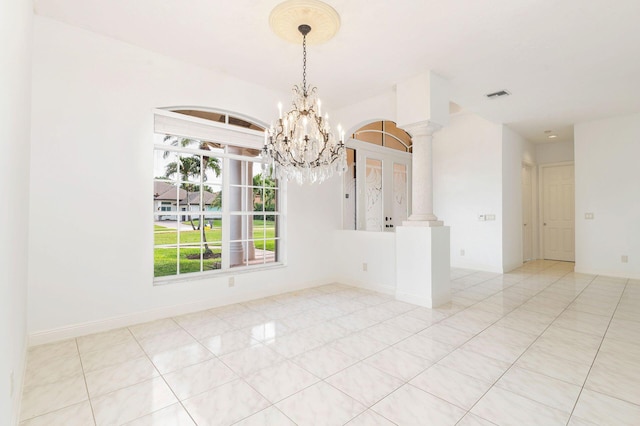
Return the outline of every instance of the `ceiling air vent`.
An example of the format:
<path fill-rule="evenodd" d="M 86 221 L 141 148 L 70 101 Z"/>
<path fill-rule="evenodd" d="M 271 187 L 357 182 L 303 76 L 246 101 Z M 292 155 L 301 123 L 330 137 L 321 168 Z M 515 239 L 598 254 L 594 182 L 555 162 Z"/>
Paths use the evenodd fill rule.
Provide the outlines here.
<path fill-rule="evenodd" d="M 486 97 L 490 99 L 494 99 L 510 95 L 510 92 L 509 92 L 505 90 L 501 90 L 496 92 L 487 94 Z"/>

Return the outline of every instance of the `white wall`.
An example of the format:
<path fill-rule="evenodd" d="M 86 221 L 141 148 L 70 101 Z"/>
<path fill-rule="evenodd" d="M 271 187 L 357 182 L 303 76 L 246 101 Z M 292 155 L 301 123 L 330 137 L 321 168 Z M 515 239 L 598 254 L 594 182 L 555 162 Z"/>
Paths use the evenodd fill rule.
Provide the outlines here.
<path fill-rule="evenodd" d="M 383 93 L 360 102 L 343 107 L 335 111 L 330 118 L 333 124 L 335 116 L 337 120 L 335 123 L 340 123 L 345 130 L 347 135 L 351 134 L 367 123 L 374 121 L 387 120 L 395 121 L 396 113 L 396 97 L 394 91 L 390 90 Z"/>
<path fill-rule="evenodd" d="M 540 144 L 536 144 L 535 149 L 536 158 L 538 164 L 543 164 L 563 162 L 570 162 L 574 161 L 574 141 L 566 141 L 564 142 L 555 142 Z"/>
<path fill-rule="evenodd" d="M 503 125 L 502 142 L 502 262 L 502 269 L 506 272 L 521 266 L 523 261 L 522 210 L 522 162 L 532 165 L 536 163 L 536 153 L 534 145 L 523 138 L 507 127 Z"/>
<path fill-rule="evenodd" d="M 451 227 L 451 266 L 498 272 L 502 272 L 503 265 L 502 254 L 502 126 L 488 121 L 472 113 L 463 113 L 451 116 L 450 124 L 435 134 L 433 147 L 434 211 L 437 217 Z M 482 214 L 492 214 L 496 216 L 496 221 L 479 221 L 478 216 Z M 461 256 L 461 250 L 465 250 L 465 255 Z"/>
<path fill-rule="evenodd" d="M 0 127 L 2 134 L 0 141 L 0 193 L 4 196 L 0 208 L 0 425 L 17 424 L 25 358 L 27 308 L 26 303 L 28 263 L 27 251 L 28 235 L 29 178 L 30 88 L 32 41 L 32 1 L 11 0 L 0 3 L 0 91 Z M 10 384 L 13 371 L 13 386 Z"/>
<path fill-rule="evenodd" d="M 635 278 L 640 278 L 640 168 L 638 164 L 640 157 L 640 113 L 577 124 L 574 129 L 575 143 L 576 225 L 576 270 L 580 272 Z M 585 220 L 584 215 L 589 212 L 594 214 L 594 220 Z M 621 255 L 628 255 L 628 263 L 621 263 Z"/>
<path fill-rule="evenodd" d="M 340 230 L 334 232 L 333 238 L 334 244 L 333 269 L 339 282 L 351 285 L 367 288 L 371 290 L 388 293 L 393 293 L 396 286 L 396 257 L 395 232 L 379 232 Z M 367 263 L 367 271 L 363 271 L 363 263 Z"/>
<path fill-rule="evenodd" d="M 234 288 L 227 288 L 227 278 L 209 278 L 153 287 L 152 255 L 153 235 L 152 197 L 153 158 L 152 143 L 152 109 L 156 107 L 187 105 L 218 108 L 239 112 L 266 122 L 273 118 L 276 101 L 287 96 L 233 78 L 224 74 L 189 65 L 130 45 L 42 17 L 35 17 L 32 132 L 33 136 L 30 223 L 29 331 L 35 343 L 164 316 L 276 293 L 307 285 L 329 282 L 333 275 L 326 263 L 333 244 L 328 236 L 340 226 L 340 178 L 318 185 L 300 187 L 293 182 L 288 189 L 288 267 L 260 272 L 237 274 Z"/>

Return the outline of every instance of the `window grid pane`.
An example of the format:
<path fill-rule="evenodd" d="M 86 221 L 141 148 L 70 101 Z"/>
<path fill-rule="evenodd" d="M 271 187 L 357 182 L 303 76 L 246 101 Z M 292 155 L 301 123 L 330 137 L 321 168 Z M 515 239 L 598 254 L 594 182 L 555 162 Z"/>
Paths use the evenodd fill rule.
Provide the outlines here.
<path fill-rule="evenodd" d="M 280 244 L 276 223 L 280 214 L 277 210 L 279 192 L 275 181 L 262 177 L 260 165 L 253 156 L 239 161 L 236 150 L 228 150 L 233 156 L 224 162 L 228 168 L 228 173 L 222 174 L 223 159 L 226 155 L 218 144 L 211 150 L 211 143 L 169 136 L 156 135 L 156 141 L 163 140 L 163 146 L 156 145 L 154 173 L 154 277 L 166 277 L 197 273 L 203 273 L 223 269 L 223 258 L 230 256 L 227 264 L 232 268 L 272 263 L 277 261 L 277 249 Z M 230 233 L 227 242 L 223 242 L 223 225 L 226 221 Z M 229 185 L 223 185 L 223 176 L 229 176 Z"/>

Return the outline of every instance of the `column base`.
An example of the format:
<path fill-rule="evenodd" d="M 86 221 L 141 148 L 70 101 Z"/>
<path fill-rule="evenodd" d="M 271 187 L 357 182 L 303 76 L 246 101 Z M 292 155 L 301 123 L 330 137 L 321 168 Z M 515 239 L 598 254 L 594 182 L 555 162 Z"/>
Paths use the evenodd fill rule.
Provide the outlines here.
<path fill-rule="evenodd" d="M 450 281 L 450 228 L 445 226 L 429 227 L 402 226 L 396 229 L 396 299 L 430 308 L 434 308 L 450 302 L 451 298 Z"/>
<path fill-rule="evenodd" d="M 243 246 L 241 242 L 231 242 L 230 245 L 229 256 L 230 266 L 234 266 L 241 265 L 244 260 L 244 250 Z"/>
<path fill-rule="evenodd" d="M 428 227 L 443 226 L 443 221 L 438 220 L 438 219 L 433 213 L 421 214 L 413 213 L 407 218 L 409 219 L 403 222 L 403 226 L 424 226 Z"/>
<path fill-rule="evenodd" d="M 402 226 L 409 227 L 440 227 L 444 226 L 444 222 L 443 221 L 435 220 L 408 220 L 402 222 Z"/>

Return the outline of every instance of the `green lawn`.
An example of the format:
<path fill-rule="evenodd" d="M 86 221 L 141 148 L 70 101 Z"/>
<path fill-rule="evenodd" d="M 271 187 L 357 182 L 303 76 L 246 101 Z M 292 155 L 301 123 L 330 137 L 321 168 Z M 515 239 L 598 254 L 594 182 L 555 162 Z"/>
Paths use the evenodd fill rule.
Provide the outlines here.
<path fill-rule="evenodd" d="M 210 225 L 211 221 L 213 221 L 213 228 L 217 228 L 221 227 L 221 223 L 222 223 L 221 219 L 205 219 L 205 225 L 208 226 Z M 199 219 L 194 218 L 193 222 L 194 226 L 198 227 L 199 223 Z M 191 221 L 182 221 L 183 224 L 191 226 Z"/>
<path fill-rule="evenodd" d="M 186 244 L 200 244 L 201 236 L 201 231 L 183 230 L 180 234 L 180 255 L 178 261 L 177 256 L 177 248 L 155 248 L 154 253 L 154 277 L 173 275 L 177 274 L 177 264 L 179 260 L 181 274 L 200 271 L 200 258 L 188 259 L 187 255 L 196 255 L 200 253 L 200 247 L 181 247 Z M 273 221 L 253 220 L 253 238 L 262 240 L 254 242 L 256 248 L 275 252 L 275 225 Z M 154 245 L 158 246 L 165 245 L 177 245 L 178 234 L 177 230 L 156 225 L 154 225 Z M 213 230 L 207 227 L 205 231 L 206 240 L 210 249 L 215 253 L 221 253 L 222 236 L 221 221 L 216 218 Z M 221 258 L 203 259 L 203 270 L 219 269 Z"/>
<path fill-rule="evenodd" d="M 177 249 L 154 249 L 154 276 L 157 277 L 177 274 L 177 261 L 176 257 Z M 188 259 L 187 256 L 191 254 L 200 254 L 200 248 L 180 248 L 180 273 L 200 272 L 200 259 Z M 215 259 L 203 259 L 203 270 L 219 269 L 220 258 Z M 220 249 L 216 249 L 214 245 L 208 245 L 215 253 L 220 253 Z"/>

